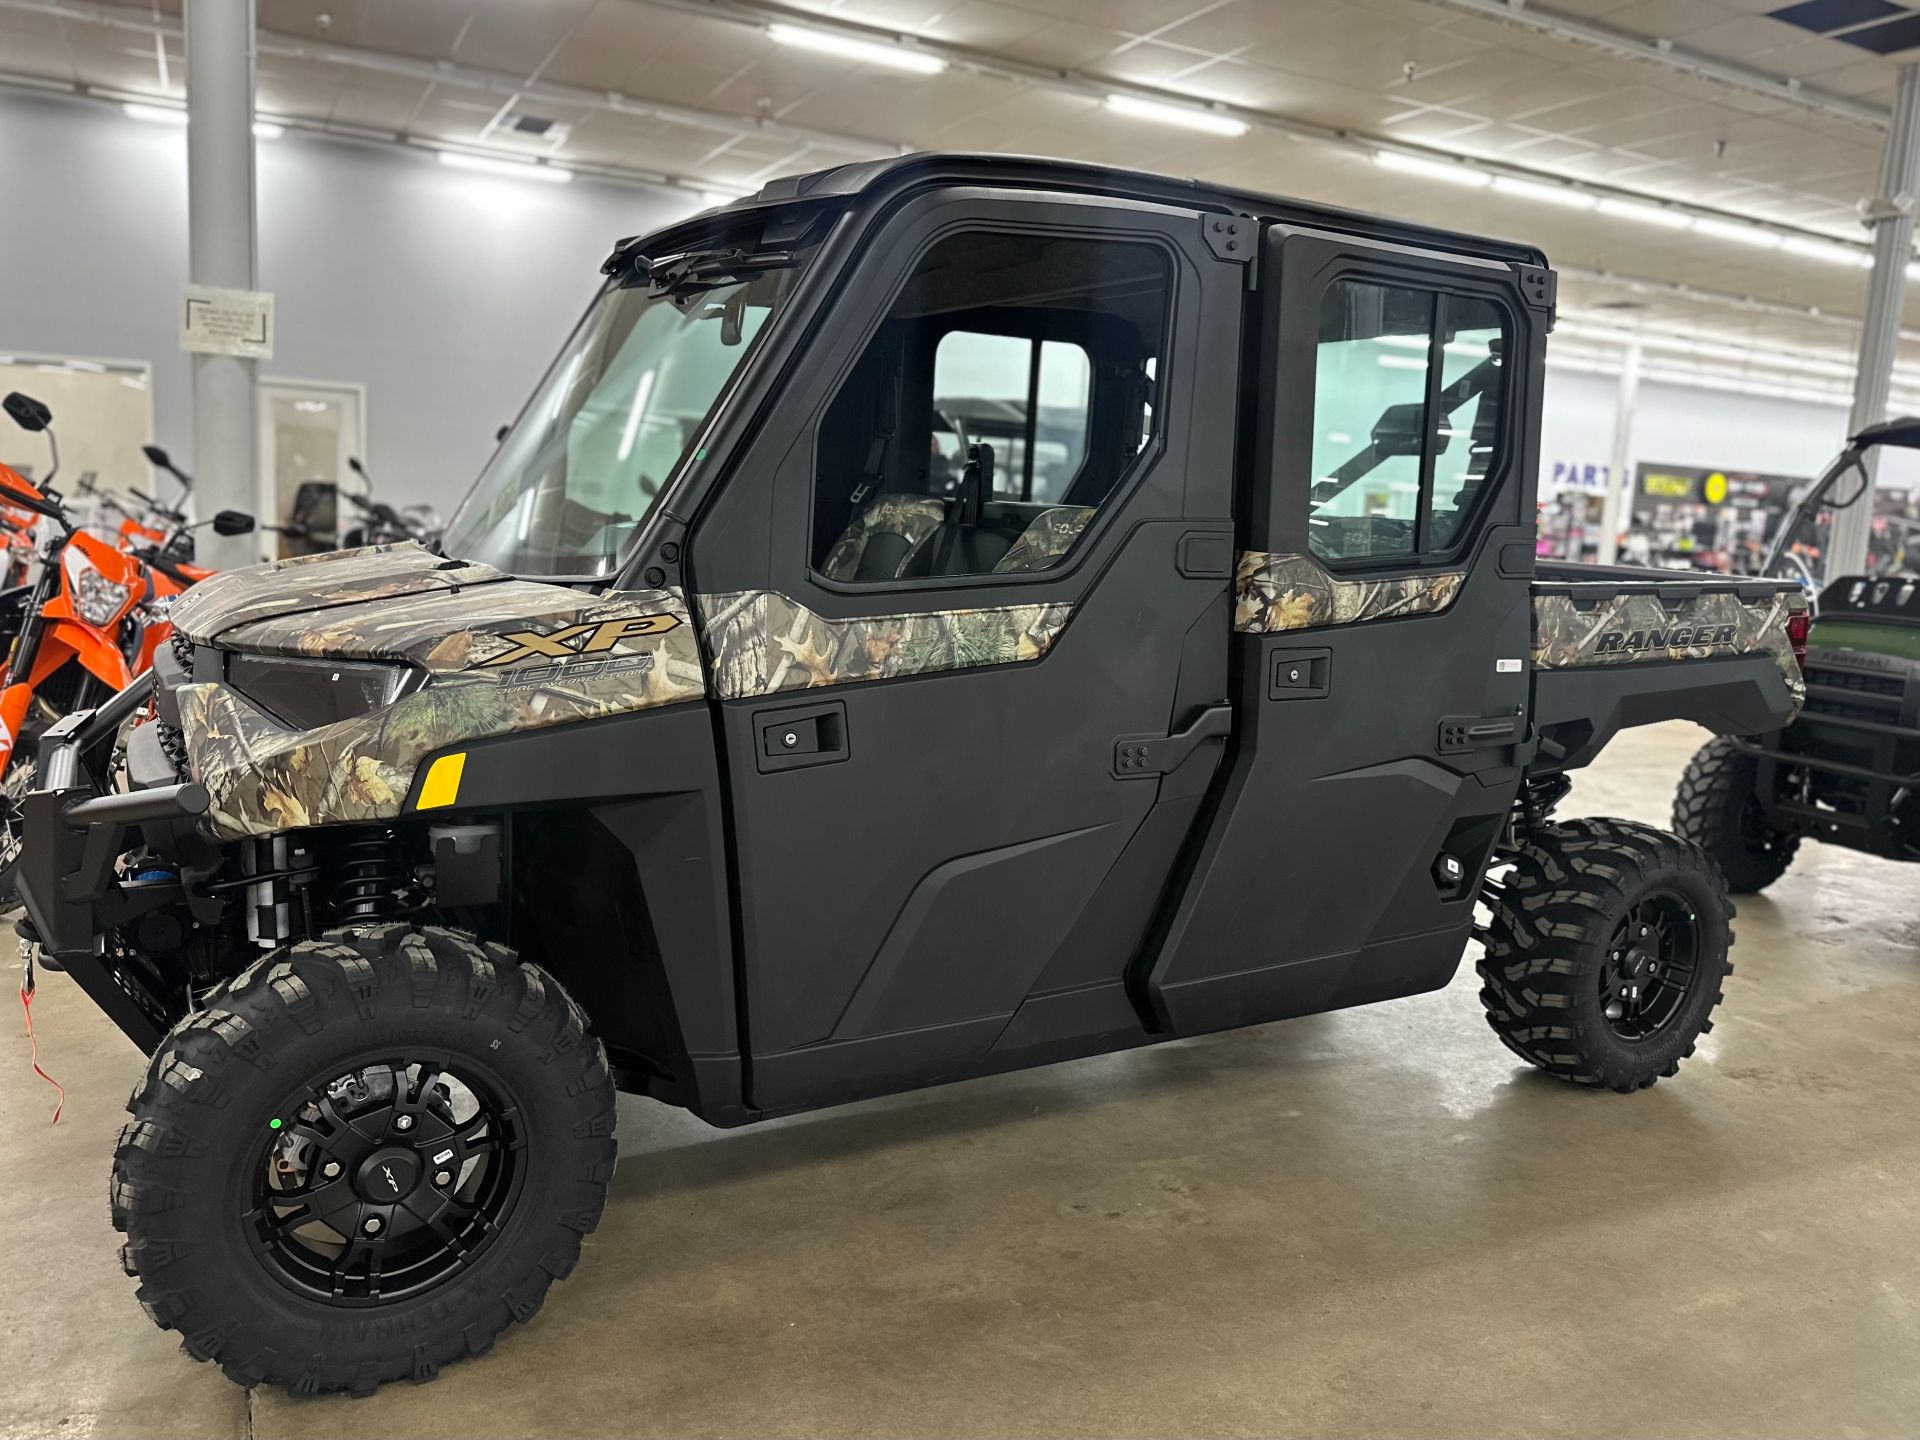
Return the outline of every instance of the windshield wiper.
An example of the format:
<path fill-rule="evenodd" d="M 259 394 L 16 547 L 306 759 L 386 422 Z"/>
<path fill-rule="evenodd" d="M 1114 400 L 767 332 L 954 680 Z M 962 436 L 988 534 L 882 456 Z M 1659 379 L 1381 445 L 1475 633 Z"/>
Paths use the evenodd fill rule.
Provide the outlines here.
<path fill-rule="evenodd" d="M 651 294 L 662 298 L 695 294 L 752 279 L 771 270 L 789 267 L 795 263 L 794 252 L 783 250 L 748 251 L 737 247 L 720 250 L 697 251 L 658 258 L 635 257 L 634 265 L 636 273 L 644 266 Z"/>

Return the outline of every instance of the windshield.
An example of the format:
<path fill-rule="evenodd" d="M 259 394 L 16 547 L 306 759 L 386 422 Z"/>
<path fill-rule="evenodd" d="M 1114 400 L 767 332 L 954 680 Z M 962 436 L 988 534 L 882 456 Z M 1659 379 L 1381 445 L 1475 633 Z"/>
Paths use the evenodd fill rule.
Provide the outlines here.
<path fill-rule="evenodd" d="M 606 575 L 682 463 L 720 392 L 739 367 L 773 310 L 791 291 L 803 265 L 799 253 L 771 268 L 679 278 L 669 293 L 652 293 L 646 268 L 616 276 L 598 296 L 446 529 L 444 553 L 518 574 L 589 576 Z"/>

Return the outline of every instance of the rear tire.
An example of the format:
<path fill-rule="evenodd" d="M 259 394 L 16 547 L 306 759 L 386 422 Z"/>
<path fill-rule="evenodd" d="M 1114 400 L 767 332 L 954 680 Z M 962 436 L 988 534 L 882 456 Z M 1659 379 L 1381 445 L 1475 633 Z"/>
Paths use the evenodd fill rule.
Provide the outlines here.
<path fill-rule="evenodd" d="M 1799 844 L 1799 835 L 1778 831 L 1767 823 L 1758 798 L 1758 762 L 1726 737 L 1715 737 L 1697 752 L 1682 775 L 1673 805 L 1673 827 L 1679 836 L 1699 846 L 1724 875 L 1733 894 L 1756 893 L 1779 878 L 1791 864 Z"/>
<path fill-rule="evenodd" d="M 164 1039 L 133 1097 L 112 1165 L 112 1221 L 128 1238 L 121 1255 L 149 1317 L 241 1385 L 283 1385 L 290 1393 L 371 1392 L 384 1380 L 432 1378 L 443 1364 L 489 1349 L 501 1331 L 534 1315 L 552 1282 L 568 1275 L 601 1215 L 615 1160 L 615 1097 L 603 1050 L 560 985 L 504 948 L 445 929 L 389 924 L 350 927 L 277 951 L 222 988 Z M 461 1120 L 450 1097 L 456 1084 L 480 1118 Z"/>
<path fill-rule="evenodd" d="M 1710 1014 L 1720 998 L 1733 938 L 1725 883 L 1696 846 L 1651 827 L 1620 820 L 1582 819 L 1538 827 L 1502 881 L 1487 888 L 1492 919 L 1486 956 L 1478 965 L 1488 1022 L 1504 1043 L 1528 1063 L 1572 1083 L 1629 1093 L 1673 1074 L 1711 1025 Z"/>

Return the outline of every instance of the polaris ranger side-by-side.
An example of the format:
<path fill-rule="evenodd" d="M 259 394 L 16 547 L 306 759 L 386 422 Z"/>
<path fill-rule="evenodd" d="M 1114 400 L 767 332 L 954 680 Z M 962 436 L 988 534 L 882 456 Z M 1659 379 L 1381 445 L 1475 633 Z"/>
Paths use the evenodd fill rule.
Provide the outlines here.
<path fill-rule="evenodd" d="M 1631 1092 L 1675 1071 L 1720 998 L 1731 934 L 1723 884 L 1695 847 L 1641 824 L 1554 822 L 1571 772 L 1623 726 L 1692 717 L 1719 734 L 1776 728 L 1801 702 L 1797 587 L 1535 563 L 1536 444 L 1555 278 L 1537 251 L 1214 187 L 1034 160 L 923 156 L 777 181 L 756 196 L 619 246 L 605 284 L 444 536 L 444 557 L 410 543 L 266 565 L 191 592 L 172 612 L 181 643 L 157 665 L 153 717 L 127 739 L 123 786 L 110 760 L 124 722 L 151 702 L 130 692 L 49 732 L 43 788 L 25 798 L 27 930 L 152 1058 L 113 1161 L 126 1263 L 152 1318 L 245 1384 L 370 1391 L 384 1379 L 428 1376 L 536 1309 L 596 1225 L 613 1168 L 615 1090 L 685 1106 L 717 1125 L 1399 996 L 1444 986 L 1477 933 L 1489 1021 L 1509 1047 L 1549 1073 Z"/>

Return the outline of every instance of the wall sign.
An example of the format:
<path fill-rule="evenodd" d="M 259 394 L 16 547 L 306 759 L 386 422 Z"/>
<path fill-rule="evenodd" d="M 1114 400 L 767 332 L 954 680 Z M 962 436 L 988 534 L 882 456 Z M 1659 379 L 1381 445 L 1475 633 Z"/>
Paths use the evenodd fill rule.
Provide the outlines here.
<path fill-rule="evenodd" d="M 273 358 L 274 299 L 271 293 L 189 284 L 184 293 L 180 337 L 181 348 L 189 352 L 261 359 Z"/>

